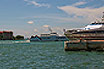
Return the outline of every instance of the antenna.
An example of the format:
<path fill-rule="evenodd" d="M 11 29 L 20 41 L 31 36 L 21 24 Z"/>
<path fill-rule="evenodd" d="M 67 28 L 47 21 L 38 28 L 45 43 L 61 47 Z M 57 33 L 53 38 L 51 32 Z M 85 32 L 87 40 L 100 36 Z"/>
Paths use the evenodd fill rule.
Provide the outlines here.
<path fill-rule="evenodd" d="M 104 18 L 104 11 L 103 13 L 103 17 L 101 18 Z"/>
<path fill-rule="evenodd" d="M 104 21 L 104 13 L 103 11 L 102 21 Z"/>
<path fill-rule="evenodd" d="M 65 31 L 67 30 L 63 29 L 64 32 L 67 32 Z"/>
<path fill-rule="evenodd" d="M 53 32 L 51 28 L 49 26 L 48 28 L 51 33 Z"/>

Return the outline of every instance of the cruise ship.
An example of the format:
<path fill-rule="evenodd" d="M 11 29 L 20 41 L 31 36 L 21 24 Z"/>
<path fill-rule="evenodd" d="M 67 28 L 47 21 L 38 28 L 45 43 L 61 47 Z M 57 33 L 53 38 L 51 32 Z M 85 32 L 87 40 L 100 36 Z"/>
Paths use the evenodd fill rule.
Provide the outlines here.
<path fill-rule="evenodd" d="M 64 32 L 65 35 L 70 39 L 81 39 L 92 40 L 90 39 L 95 40 L 104 40 L 104 11 L 103 14 L 103 18 L 102 16 L 101 20 L 98 21 L 98 20 L 90 24 L 83 28 L 77 29 L 70 29 Z"/>
<path fill-rule="evenodd" d="M 59 36 L 56 32 L 52 32 L 52 31 L 51 29 L 51 33 L 47 34 L 41 34 L 40 36 L 36 35 L 35 36 L 31 36 L 30 41 L 68 41 L 68 38 L 65 36 Z"/>

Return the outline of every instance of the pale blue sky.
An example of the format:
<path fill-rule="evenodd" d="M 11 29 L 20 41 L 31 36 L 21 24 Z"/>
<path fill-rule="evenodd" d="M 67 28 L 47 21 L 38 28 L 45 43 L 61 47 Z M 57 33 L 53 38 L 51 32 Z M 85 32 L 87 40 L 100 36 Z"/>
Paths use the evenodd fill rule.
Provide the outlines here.
<path fill-rule="evenodd" d="M 13 34 L 16 35 L 20 34 L 25 36 L 26 37 L 30 37 L 32 35 L 44 33 L 49 33 L 47 26 L 51 27 L 52 29 L 62 35 L 63 33 L 63 28 L 67 29 L 74 28 L 78 28 L 83 27 L 87 24 L 88 24 L 92 21 L 93 21 L 97 18 L 101 17 L 104 10 L 104 0 L 0 0 L 0 30 L 11 30 L 15 33 Z"/>

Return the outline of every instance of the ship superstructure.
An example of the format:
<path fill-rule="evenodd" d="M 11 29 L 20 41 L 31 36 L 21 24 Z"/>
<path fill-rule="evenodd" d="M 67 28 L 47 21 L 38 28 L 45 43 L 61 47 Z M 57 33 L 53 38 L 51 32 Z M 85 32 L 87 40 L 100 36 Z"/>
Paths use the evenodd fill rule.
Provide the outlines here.
<path fill-rule="evenodd" d="M 52 31 L 50 27 L 49 30 L 52 32 L 48 34 L 41 34 L 40 36 L 36 35 L 31 37 L 30 40 L 31 41 L 67 41 L 69 39 L 65 36 L 60 36 L 55 32 Z"/>
<path fill-rule="evenodd" d="M 83 28 L 77 29 L 70 29 L 63 33 L 70 39 L 104 39 L 104 11 L 103 13 L 103 18 L 102 16 L 101 21 L 98 21 L 98 20 L 90 24 Z"/>

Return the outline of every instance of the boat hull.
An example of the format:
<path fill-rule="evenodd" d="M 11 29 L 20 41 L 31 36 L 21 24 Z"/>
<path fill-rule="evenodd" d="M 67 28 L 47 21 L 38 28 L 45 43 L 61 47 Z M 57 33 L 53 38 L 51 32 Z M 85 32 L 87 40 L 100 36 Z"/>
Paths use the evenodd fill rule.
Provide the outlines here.
<path fill-rule="evenodd" d="M 104 51 L 104 40 L 91 40 L 93 41 L 89 40 L 91 41 L 87 40 L 89 41 L 81 41 L 83 42 L 77 41 L 66 41 L 64 47 L 65 51 Z"/>
<path fill-rule="evenodd" d="M 65 34 L 67 38 L 72 39 L 95 39 L 93 40 L 97 39 L 95 40 L 101 40 L 99 39 L 104 40 L 104 29 L 94 29 L 92 30 L 84 30 L 79 32 L 75 32 L 71 31 L 71 32 L 68 31 L 63 34 Z"/>
<path fill-rule="evenodd" d="M 67 35 L 66 34 L 67 38 L 72 39 L 92 39 L 101 40 L 99 39 L 104 40 L 104 34 L 100 35 L 102 34 L 97 35 L 93 34 L 89 35 L 91 34 L 70 34 L 72 35 Z"/>

